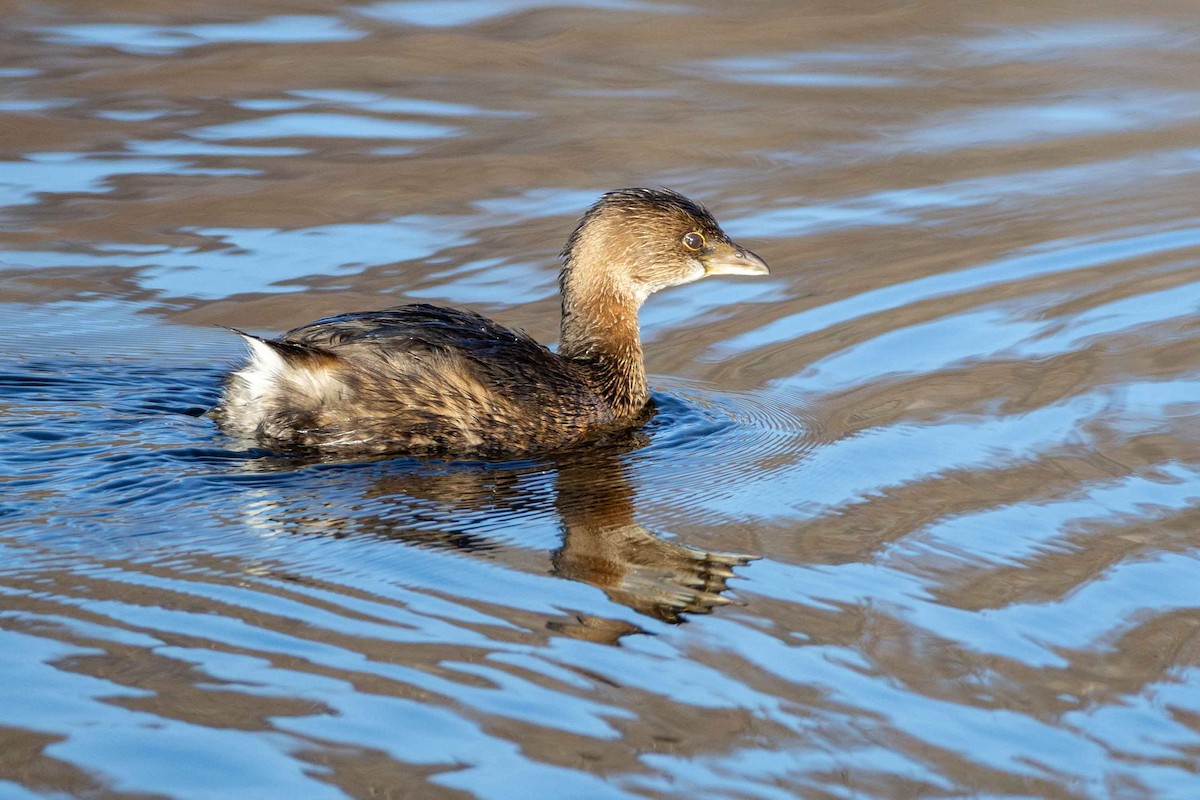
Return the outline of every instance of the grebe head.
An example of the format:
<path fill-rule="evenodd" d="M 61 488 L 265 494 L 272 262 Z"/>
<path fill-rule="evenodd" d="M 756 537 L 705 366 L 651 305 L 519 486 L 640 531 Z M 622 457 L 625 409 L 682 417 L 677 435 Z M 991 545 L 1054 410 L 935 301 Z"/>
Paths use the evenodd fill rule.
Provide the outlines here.
<path fill-rule="evenodd" d="M 576 279 L 583 279 L 583 289 L 629 297 L 639 304 L 652 293 L 667 287 L 689 283 L 711 275 L 762 275 L 768 273 L 767 264 L 755 254 L 731 240 L 704 207 L 673 191 L 636 188 L 608 192 L 588 210 L 571 236 L 562 254 L 564 266 L 560 280 L 565 288 Z"/>

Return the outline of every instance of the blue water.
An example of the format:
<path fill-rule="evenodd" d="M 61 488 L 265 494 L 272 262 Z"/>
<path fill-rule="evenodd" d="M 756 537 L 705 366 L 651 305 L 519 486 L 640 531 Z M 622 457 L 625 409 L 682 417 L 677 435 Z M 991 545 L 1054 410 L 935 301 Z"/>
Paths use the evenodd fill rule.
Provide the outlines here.
<path fill-rule="evenodd" d="M 1188 6 L 934 5 L 845 9 L 785 3 L 491 2 L 345 4 L 19 6 L 0 33 L 0 781 L 0 797 L 781 798 L 1191 798 L 1200 794 L 1200 433 L 1200 232 L 1196 23 Z M 242 347 L 225 325 L 272 334 L 328 314 L 422 301 L 471 307 L 551 343 L 557 334 L 556 255 L 581 212 L 606 188 L 667 184 L 697 198 L 773 267 L 767 278 L 702 282 L 653 296 L 640 316 L 656 412 L 641 430 L 580 452 L 506 463 L 312 459 L 228 439 L 205 416 Z"/>

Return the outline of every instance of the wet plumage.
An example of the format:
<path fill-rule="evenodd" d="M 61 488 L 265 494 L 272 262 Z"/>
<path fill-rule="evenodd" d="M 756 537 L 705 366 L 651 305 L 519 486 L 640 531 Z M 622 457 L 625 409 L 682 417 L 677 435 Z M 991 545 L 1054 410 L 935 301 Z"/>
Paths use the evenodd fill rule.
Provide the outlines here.
<path fill-rule="evenodd" d="M 251 348 L 250 363 L 229 375 L 221 402 L 212 414 L 227 431 L 282 447 L 314 447 L 328 450 L 475 457 L 505 457 L 559 449 L 640 420 L 649 398 L 637 323 L 637 309 L 652 292 L 714 274 L 764 274 L 767 266 L 756 256 L 731 242 L 708 212 L 683 196 L 664 190 L 631 189 L 606 194 L 584 216 L 564 248 L 560 285 L 563 313 L 558 354 L 525 335 L 472 312 L 421 304 L 331 317 L 295 329 L 272 341 L 241 333 Z"/>

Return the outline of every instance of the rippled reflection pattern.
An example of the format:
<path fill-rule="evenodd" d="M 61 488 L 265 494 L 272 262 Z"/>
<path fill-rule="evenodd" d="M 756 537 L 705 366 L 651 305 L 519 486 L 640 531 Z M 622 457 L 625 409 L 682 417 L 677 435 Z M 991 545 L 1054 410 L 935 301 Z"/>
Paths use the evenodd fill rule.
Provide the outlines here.
<path fill-rule="evenodd" d="M 1199 29 L 1192 4 L 836 4 L 511 0 L 184 4 L 11 4 L 0 38 L 0 797 L 592 798 L 1107 797 L 1200 797 L 1200 408 Z M 656 414 L 640 431 L 582 452 L 513 463 L 306 460 L 229 441 L 203 417 L 241 346 L 221 325 L 274 333 L 328 314 L 413 301 L 468 305 L 549 342 L 557 332 L 556 254 L 579 213 L 605 188 L 663 183 L 698 198 L 773 266 L 769 279 L 686 286 L 654 297 L 641 314 Z"/>

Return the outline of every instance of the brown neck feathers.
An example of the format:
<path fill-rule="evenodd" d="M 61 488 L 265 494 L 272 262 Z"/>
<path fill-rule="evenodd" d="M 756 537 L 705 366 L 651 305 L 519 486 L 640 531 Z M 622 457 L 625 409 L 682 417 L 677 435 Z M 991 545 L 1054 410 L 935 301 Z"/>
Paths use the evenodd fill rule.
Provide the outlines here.
<path fill-rule="evenodd" d="M 592 373 L 593 383 L 619 417 L 632 415 L 644 407 L 649 397 L 637 318 L 641 300 L 631 288 L 622 286 L 603 270 L 589 269 L 591 265 L 569 258 L 561 276 L 562 314 L 559 355 L 586 365 Z"/>

